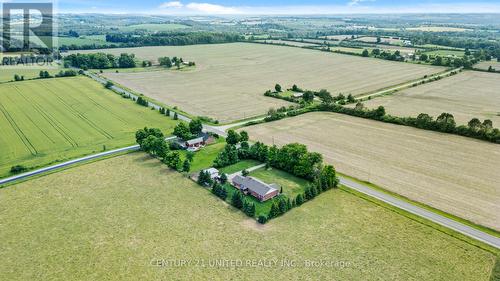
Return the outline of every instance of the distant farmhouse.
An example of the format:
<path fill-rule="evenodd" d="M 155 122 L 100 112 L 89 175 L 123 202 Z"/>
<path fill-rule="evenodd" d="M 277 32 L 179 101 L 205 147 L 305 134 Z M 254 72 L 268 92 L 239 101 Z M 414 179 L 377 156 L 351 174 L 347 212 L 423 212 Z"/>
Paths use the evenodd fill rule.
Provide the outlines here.
<path fill-rule="evenodd" d="M 232 180 L 233 186 L 242 191 L 250 194 L 262 202 L 270 199 L 278 195 L 279 195 L 279 186 L 275 184 L 267 184 L 255 178 L 251 177 L 245 177 L 240 175 L 236 175 Z"/>

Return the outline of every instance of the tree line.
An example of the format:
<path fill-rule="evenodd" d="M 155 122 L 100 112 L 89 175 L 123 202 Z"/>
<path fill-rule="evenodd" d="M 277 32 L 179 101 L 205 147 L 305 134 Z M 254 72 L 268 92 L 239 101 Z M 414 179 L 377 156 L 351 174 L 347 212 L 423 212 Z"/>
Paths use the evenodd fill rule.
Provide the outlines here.
<path fill-rule="evenodd" d="M 122 53 L 118 57 L 111 54 L 99 53 L 83 54 L 77 53 L 79 54 L 72 54 L 64 58 L 64 62 L 66 67 L 70 66 L 85 69 L 83 70 L 92 69 L 98 69 L 121 68 L 131 68 L 136 67 L 135 55 L 133 54 Z"/>
<path fill-rule="evenodd" d="M 383 106 L 368 110 L 363 107 L 362 103 L 358 103 L 355 108 L 349 108 L 334 104 L 322 104 L 318 106 L 318 110 L 323 111 L 328 111 L 346 114 L 353 116 L 376 120 L 394 124 L 414 127 L 422 129 L 454 134 L 484 140 L 495 143 L 500 143 L 500 130 L 493 127 L 492 121 L 487 119 L 482 122 L 478 119 L 474 118 L 466 125 L 457 125 L 452 114 L 446 112 L 441 114 L 435 119 L 431 116 L 425 113 L 421 113 L 416 117 L 399 117 L 386 114 L 385 109 Z"/>
<path fill-rule="evenodd" d="M 106 35 L 106 42 L 121 43 L 128 47 L 135 46 L 164 46 L 169 45 L 178 46 L 182 45 L 205 44 L 224 43 L 235 42 L 244 40 L 244 37 L 235 33 L 228 33 L 210 32 L 201 31 L 197 32 L 162 32 L 151 34 L 138 36 L 131 34 L 110 34 Z"/>

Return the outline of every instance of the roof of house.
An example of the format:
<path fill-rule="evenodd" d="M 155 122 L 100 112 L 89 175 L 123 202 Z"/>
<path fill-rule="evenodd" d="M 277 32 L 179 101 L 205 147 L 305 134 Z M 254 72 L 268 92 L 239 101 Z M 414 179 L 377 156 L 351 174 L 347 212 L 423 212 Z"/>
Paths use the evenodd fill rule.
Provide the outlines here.
<path fill-rule="evenodd" d="M 187 144 L 190 145 L 200 143 L 204 141 L 204 138 L 203 137 L 200 137 L 186 141 Z"/>
<path fill-rule="evenodd" d="M 251 177 L 245 177 L 240 175 L 236 175 L 233 179 L 233 183 L 240 185 L 262 196 L 264 196 L 268 194 L 277 190 L 277 185 L 275 184 L 269 185 L 255 178 Z"/>
<path fill-rule="evenodd" d="M 219 174 L 219 170 L 215 168 L 210 168 L 203 171 L 210 173 L 208 174 L 212 175 L 217 175 Z"/>

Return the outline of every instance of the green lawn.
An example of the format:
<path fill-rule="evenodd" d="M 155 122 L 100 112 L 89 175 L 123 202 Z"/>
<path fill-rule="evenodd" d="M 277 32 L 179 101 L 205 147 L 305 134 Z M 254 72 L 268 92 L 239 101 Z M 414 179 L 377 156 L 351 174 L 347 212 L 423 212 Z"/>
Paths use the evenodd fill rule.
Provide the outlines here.
<path fill-rule="evenodd" d="M 0 177 L 7 176 L 11 167 L 19 164 L 34 168 L 89 154 L 135 144 L 134 132 L 144 126 L 161 128 L 167 135 L 171 134 L 173 128 L 177 122 L 145 107 L 140 106 L 104 88 L 101 84 L 97 83 L 86 77 L 81 76 L 70 78 L 60 78 L 37 80 L 0 84 L 0 127 L 2 131 L 0 139 Z"/>
<path fill-rule="evenodd" d="M 254 160 L 248 159 L 250 160 L 242 160 L 235 164 L 219 169 L 221 173 L 232 174 L 243 170 L 246 169 L 262 164 L 261 162 Z"/>
<path fill-rule="evenodd" d="M 305 189 L 309 183 L 307 180 L 297 177 L 291 174 L 281 170 L 273 168 L 267 169 L 263 168 L 254 171 L 250 173 L 250 175 L 263 181 L 270 184 L 275 183 L 281 186 L 283 190 L 283 194 L 289 198 L 294 199 L 299 193 L 304 193 Z"/>
<path fill-rule="evenodd" d="M 220 137 L 216 142 L 205 147 L 196 152 L 191 165 L 191 172 L 195 172 L 212 167 L 213 163 L 219 152 L 223 150 L 226 144 L 225 139 Z M 184 162 L 187 151 L 181 150 L 181 157 Z"/>
<path fill-rule="evenodd" d="M 292 280 L 366 280 L 487 281 L 496 259 L 494 254 L 449 235 L 430 222 L 424 223 L 407 217 L 405 213 L 377 204 L 340 189 L 327 191 L 314 199 L 263 226 L 259 225 L 200 186 L 143 153 L 132 153 L 63 171 L 0 189 L 0 250 L 1 254 L 0 275 L 2 280 Z M 284 258 L 295 261 L 296 266 L 283 267 L 279 264 L 268 268 L 247 266 L 238 267 L 196 266 L 217 259 L 244 260 L 279 260 Z M 304 267 L 305 260 L 322 260 L 343 262 L 344 266 Z M 186 260 L 194 262 L 185 266 L 158 266 L 157 260 Z"/>

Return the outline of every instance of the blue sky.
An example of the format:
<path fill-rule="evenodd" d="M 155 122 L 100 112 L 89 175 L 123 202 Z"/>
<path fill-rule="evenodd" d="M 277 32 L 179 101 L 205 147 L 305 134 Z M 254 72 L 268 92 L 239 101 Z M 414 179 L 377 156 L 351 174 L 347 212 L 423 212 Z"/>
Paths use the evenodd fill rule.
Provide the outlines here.
<path fill-rule="evenodd" d="M 500 0 L 483 0 L 475 1 L 459 0 L 455 1 L 451 0 L 403 0 L 397 1 L 389 0 L 287 0 L 171 0 L 65 0 L 55 0 L 60 12 L 83 12 L 106 13 L 136 13 L 159 14 L 191 14 L 195 15 L 218 14 L 331 14 L 354 13 L 399 13 L 456 12 L 460 13 L 467 12 L 489 12 L 500 13 Z M 0 0 L 0 2 L 16 2 L 20 0 Z M 21 0 L 25 3 L 34 0 Z"/>

